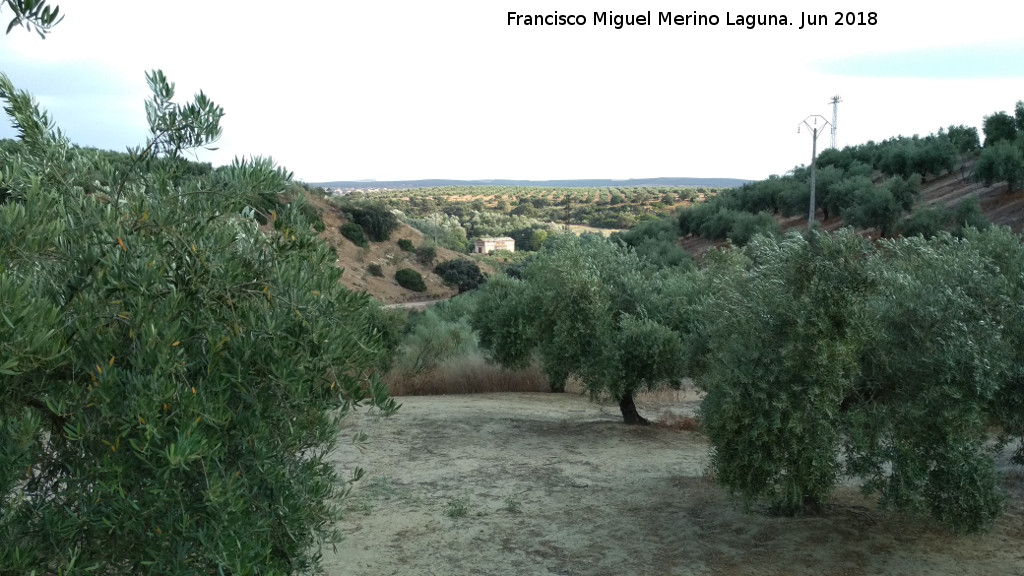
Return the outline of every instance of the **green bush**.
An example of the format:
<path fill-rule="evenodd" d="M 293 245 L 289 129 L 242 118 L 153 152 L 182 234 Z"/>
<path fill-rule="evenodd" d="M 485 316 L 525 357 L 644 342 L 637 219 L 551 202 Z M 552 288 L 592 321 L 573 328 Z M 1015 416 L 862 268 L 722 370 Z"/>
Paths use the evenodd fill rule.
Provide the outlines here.
<path fill-rule="evenodd" d="M 902 236 L 921 236 L 925 238 L 931 238 L 947 228 L 951 215 L 950 208 L 940 205 L 919 208 L 912 212 L 910 216 L 899 223 L 897 230 Z"/>
<path fill-rule="evenodd" d="M 919 208 L 899 224 L 898 229 L 899 233 L 905 236 L 919 235 L 929 239 L 943 231 L 948 231 L 961 237 L 967 228 L 972 227 L 982 231 L 988 229 L 991 225 L 982 212 L 977 197 L 970 197 L 963 200 L 952 209 L 940 205 Z"/>
<path fill-rule="evenodd" d="M 467 317 L 444 317 L 435 305 L 422 313 L 411 317 L 406 332 L 395 354 L 395 369 L 405 378 L 414 378 L 430 372 L 445 362 L 455 358 L 465 357 L 477 352 L 476 339 Z"/>
<path fill-rule="evenodd" d="M 26 93 L 16 91 L 0 73 L 0 94 L 21 135 L 19 154 L 0 154 L 10 194 L 0 205 L 0 474 L 0 573 L 78 574 L 97 568 L 101 574 L 280 574 L 318 572 L 318 545 L 336 538 L 337 499 L 346 489 L 329 458 L 343 417 L 372 391 L 374 403 L 388 411 L 395 408 L 378 382 L 368 377 L 389 355 L 379 312 L 368 296 L 341 288 L 333 252 L 315 237 L 302 207 L 278 204 L 274 209 L 274 229 L 265 235 L 257 225 L 253 194 L 287 189 L 288 175 L 265 159 L 240 160 L 214 173 L 191 173 L 154 155 L 176 158 L 178 151 L 211 143 L 219 134 L 220 109 L 200 94 L 187 106 L 172 104 L 173 86 L 157 71 L 148 77 L 155 96 L 147 105 L 152 135 L 147 145 L 110 163 L 107 156 L 70 146 Z M 104 178 L 90 191 L 68 183 L 93 170 Z"/>
<path fill-rule="evenodd" d="M 745 212 L 736 212 L 734 216 L 732 226 L 726 236 L 736 245 L 745 245 L 757 234 L 772 236 L 779 234 L 781 230 L 779 223 L 768 212 L 760 212 L 756 214 Z"/>
<path fill-rule="evenodd" d="M 898 200 L 887 187 L 868 187 L 857 192 L 851 205 L 842 210 L 841 215 L 845 224 L 861 228 L 877 228 L 883 236 L 891 236 L 903 212 Z"/>
<path fill-rule="evenodd" d="M 981 230 L 987 230 L 992 224 L 985 216 L 981 208 L 977 197 L 970 197 L 964 199 L 954 207 L 951 217 L 955 233 L 960 234 L 967 228 L 971 227 Z"/>
<path fill-rule="evenodd" d="M 368 247 L 368 243 L 362 227 L 352 222 L 348 222 L 340 227 L 340 233 L 359 247 Z"/>
<path fill-rule="evenodd" d="M 376 263 L 372 263 L 367 266 L 367 271 L 372 275 L 378 277 L 383 277 L 384 275 L 381 265 Z"/>
<path fill-rule="evenodd" d="M 475 289 L 486 281 L 484 276 L 475 262 L 465 259 L 459 259 L 440 263 L 435 267 L 434 272 L 440 276 L 446 285 L 454 286 L 458 287 L 460 293 Z"/>
<path fill-rule="evenodd" d="M 422 232 L 424 239 L 428 238 L 431 242 L 457 252 L 465 252 L 468 242 L 466 232 L 457 217 L 445 215 L 433 215 L 435 216 L 420 219 L 412 218 L 405 218 L 406 223 Z"/>
<path fill-rule="evenodd" d="M 692 266 L 694 260 L 692 256 L 678 244 L 680 233 L 677 220 L 671 217 L 667 217 L 658 219 L 646 221 L 629 230 L 613 234 L 611 238 L 615 241 L 621 241 L 633 248 L 639 255 L 658 267 L 687 266 Z"/>
<path fill-rule="evenodd" d="M 397 216 L 381 202 L 353 202 L 344 207 L 345 211 L 350 215 L 353 222 L 361 226 L 370 240 L 376 242 L 382 242 L 388 240 L 392 232 L 400 226 Z"/>
<path fill-rule="evenodd" d="M 311 224 L 314 230 L 319 232 L 323 232 L 325 228 L 320 211 L 320 210 L 306 200 L 304 194 L 305 187 L 296 183 L 292 183 L 289 187 L 289 203 L 294 203 L 304 216 Z"/>
<path fill-rule="evenodd" d="M 922 179 L 920 174 L 915 173 L 906 178 L 895 176 L 891 178 L 886 182 L 885 186 L 890 192 L 902 210 L 907 211 L 911 210 L 915 201 L 920 193 Z"/>
<path fill-rule="evenodd" d="M 986 138 L 986 146 L 981 153 L 974 168 L 974 179 L 983 182 L 986 186 L 990 186 L 995 182 L 1005 181 L 1007 185 L 1006 192 L 1011 192 L 1024 184 L 1024 136 L 1020 136 L 1015 142 L 1010 140 L 1000 140 L 990 145 Z"/>
<path fill-rule="evenodd" d="M 426 286 L 420 273 L 415 270 L 408 268 L 398 270 L 395 274 L 395 279 L 399 285 L 407 289 L 418 292 L 422 292 L 426 291 Z"/>
<path fill-rule="evenodd" d="M 431 266 L 436 258 L 437 256 L 437 249 L 433 246 L 422 246 L 416 250 L 416 258 L 419 263 L 425 266 Z"/>
<path fill-rule="evenodd" d="M 408 252 L 415 252 L 416 249 L 414 245 L 411 240 L 403 238 L 398 240 L 398 245 L 401 250 Z"/>

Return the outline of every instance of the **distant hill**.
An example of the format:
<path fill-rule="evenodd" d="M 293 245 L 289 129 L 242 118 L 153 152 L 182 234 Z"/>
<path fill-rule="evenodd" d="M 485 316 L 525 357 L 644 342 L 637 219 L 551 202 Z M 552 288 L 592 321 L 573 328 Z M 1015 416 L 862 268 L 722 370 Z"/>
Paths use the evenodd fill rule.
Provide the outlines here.
<path fill-rule="evenodd" d="M 537 187 L 582 188 L 626 187 L 662 187 L 684 187 L 729 188 L 737 187 L 752 181 L 743 179 L 727 178 L 662 177 L 658 178 L 629 179 L 623 180 L 601 179 L 545 180 L 540 181 L 496 179 L 492 180 L 460 180 L 432 179 L 397 181 L 356 180 L 352 181 L 337 181 L 309 183 L 314 186 L 335 189 L 361 189 L 370 188 L 409 189 L 451 186 L 514 186 Z"/>
<path fill-rule="evenodd" d="M 940 205 L 951 208 L 967 198 L 976 198 L 986 219 L 996 225 L 1009 227 L 1014 233 L 1024 234 L 1024 191 L 1008 192 L 1006 182 L 997 182 L 987 186 L 970 178 L 975 161 L 965 163 L 966 175 L 953 171 L 938 177 L 932 177 L 922 185 L 921 191 L 914 205 L 914 210 L 925 207 Z M 712 248 L 726 244 L 726 240 L 710 240 L 697 235 L 690 235 L 680 239 L 680 245 L 693 255 L 699 256 Z M 788 218 L 775 215 L 783 231 L 796 230 L 806 230 L 807 216 L 803 215 Z M 833 232 L 845 226 L 840 216 L 834 216 L 827 220 L 817 220 L 822 229 Z M 876 228 L 861 231 L 873 237 L 879 236 Z M 882 176 L 876 174 L 876 182 L 885 180 Z"/>

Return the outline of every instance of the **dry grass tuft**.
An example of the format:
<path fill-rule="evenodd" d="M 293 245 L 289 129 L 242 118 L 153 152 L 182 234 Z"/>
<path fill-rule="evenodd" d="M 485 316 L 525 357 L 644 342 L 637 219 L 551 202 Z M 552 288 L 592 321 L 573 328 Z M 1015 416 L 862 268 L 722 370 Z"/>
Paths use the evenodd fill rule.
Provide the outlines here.
<path fill-rule="evenodd" d="M 534 365 L 522 370 L 507 370 L 497 365 L 491 364 L 477 354 L 438 366 L 426 373 L 411 377 L 407 377 L 397 371 L 390 372 L 384 378 L 392 396 L 410 396 L 512 392 L 546 392 L 550 391 L 547 379 L 540 369 Z"/>
<path fill-rule="evenodd" d="M 695 432 L 700 431 L 701 427 L 700 420 L 696 417 L 691 415 L 670 413 L 663 416 L 656 421 L 655 425 L 661 427 L 679 431 L 686 431 Z"/>

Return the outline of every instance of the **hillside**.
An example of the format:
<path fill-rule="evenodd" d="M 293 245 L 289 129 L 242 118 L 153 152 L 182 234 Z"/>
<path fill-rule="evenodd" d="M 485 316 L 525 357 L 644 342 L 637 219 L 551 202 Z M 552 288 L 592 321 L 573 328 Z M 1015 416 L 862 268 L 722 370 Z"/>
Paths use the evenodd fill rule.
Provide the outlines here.
<path fill-rule="evenodd" d="M 417 247 L 423 245 L 423 237 L 420 232 L 404 224 L 393 234 L 388 242 L 370 242 L 369 248 L 361 248 L 342 236 L 338 229 L 345 222 L 338 208 L 320 196 L 306 193 L 306 198 L 320 213 L 325 226 L 320 235 L 338 254 L 337 266 L 344 270 L 341 282 L 349 289 L 366 292 L 379 301 L 386 304 L 449 298 L 457 294 L 457 289 L 445 285 L 430 267 L 420 264 L 413 253 L 402 251 L 397 244 L 400 239 L 408 239 Z M 412 268 L 421 274 L 427 287 L 427 292 L 415 292 L 399 286 L 394 278 L 395 272 L 402 268 Z M 436 263 L 468 256 L 438 246 Z M 383 278 L 368 273 L 367 266 L 374 263 L 379 264 L 384 272 Z M 486 273 L 493 272 L 481 263 L 480 268 Z"/>
<path fill-rule="evenodd" d="M 656 178 L 628 179 L 621 180 L 611 179 L 530 180 L 493 179 L 489 180 L 466 180 L 432 179 L 394 181 L 359 180 L 355 181 L 335 181 L 315 183 L 311 185 L 332 189 L 352 190 L 381 189 L 412 189 L 454 186 L 504 186 L 585 188 L 590 187 L 631 187 L 644 186 L 667 187 L 698 187 L 721 188 L 738 187 L 750 180 L 726 178 L 660 177 Z"/>
<path fill-rule="evenodd" d="M 942 176 L 932 178 L 922 183 L 921 193 L 915 203 L 914 210 L 925 207 L 936 205 L 951 207 L 972 196 L 978 199 L 984 216 L 995 225 L 1010 227 L 1016 233 L 1020 233 L 1024 228 L 1024 190 L 1007 194 L 1005 182 L 997 182 L 990 186 L 974 181 L 970 178 L 970 169 L 974 164 L 969 164 L 963 176 L 957 172 L 951 172 Z M 711 240 L 695 235 L 691 235 L 680 239 L 680 245 L 694 256 L 699 256 L 711 248 L 727 244 L 725 240 Z M 807 221 L 805 215 L 786 218 L 778 216 L 776 218 L 784 231 L 793 230 L 806 230 Z M 843 219 L 837 215 L 821 222 L 819 210 L 818 221 L 824 230 L 834 231 L 843 227 Z M 868 234 L 877 234 L 877 230 L 872 229 L 863 231 Z"/>
<path fill-rule="evenodd" d="M 326 228 L 320 236 L 334 248 L 338 256 L 338 266 L 346 271 L 341 282 L 350 289 L 367 292 L 382 303 L 391 304 L 449 298 L 458 293 L 456 289 L 446 286 L 432 270 L 416 261 L 414 254 L 402 251 L 397 245 L 398 239 L 407 239 L 417 246 L 423 245 L 423 233 L 404 224 L 392 236 L 389 242 L 373 243 L 367 248 L 360 248 L 340 234 L 339 227 L 345 222 L 337 207 L 322 197 L 310 193 L 308 198 L 321 214 Z M 1007 226 L 1019 234 L 1024 228 L 1024 191 L 1007 193 L 1005 183 L 996 183 L 990 186 L 972 180 L 969 176 L 972 165 L 968 163 L 963 174 L 956 171 L 924 181 L 914 206 L 914 210 L 935 205 L 954 206 L 966 198 L 977 198 L 985 217 L 996 225 Z M 427 292 L 419 293 L 402 288 L 394 279 L 396 270 L 407 267 L 417 270 L 423 277 L 427 287 Z M 685 250 L 698 257 L 711 248 L 726 244 L 725 240 L 710 240 L 693 234 L 679 239 L 679 243 Z M 776 215 L 776 219 L 783 231 L 807 229 L 805 216 L 784 217 Z M 823 229 L 834 232 L 844 226 L 842 218 L 835 216 L 823 221 L 819 212 L 819 222 Z M 469 256 L 438 246 L 437 263 Z M 373 263 L 380 265 L 384 273 L 383 277 L 373 276 L 366 268 Z M 482 270 L 489 274 L 495 272 L 482 262 L 478 262 Z M 878 230 L 864 229 L 864 234 L 877 235 Z M 876 173 L 876 183 L 880 183 L 885 179 Z M 467 202 L 477 197 L 455 198 Z"/>

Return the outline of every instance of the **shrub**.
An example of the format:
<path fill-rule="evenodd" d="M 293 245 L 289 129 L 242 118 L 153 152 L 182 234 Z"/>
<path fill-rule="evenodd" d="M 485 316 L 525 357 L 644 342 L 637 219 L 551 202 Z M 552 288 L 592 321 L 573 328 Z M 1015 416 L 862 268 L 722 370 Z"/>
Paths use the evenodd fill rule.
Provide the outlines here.
<path fill-rule="evenodd" d="M 992 225 L 985 217 L 976 197 L 970 197 L 963 200 L 951 209 L 942 205 L 923 207 L 916 210 L 906 219 L 900 223 L 898 230 L 904 236 L 920 235 L 929 239 L 943 231 L 947 231 L 959 236 L 963 235 L 966 229 L 971 227 L 984 231 Z"/>
<path fill-rule="evenodd" d="M 709 217 L 700 224 L 699 231 L 700 236 L 711 239 L 725 239 L 732 228 L 736 220 L 737 212 L 727 208 L 720 208 L 709 215 Z"/>
<path fill-rule="evenodd" d="M 493 250 L 487 255 L 494 259 L 498 259 L 503 261 L 507 261 L 511 259 L 516 257 L 515 253 L 511 251 L 507 250 Z"/>
<path fill-rule="evenodd" d="M 426 286 L 420 273 L 415 270 L 408 268 L 397 270 L 395 277 L 398 284 L 404 288 L 418 292 L 422 292 L 426 291 Z"/>
<path fill-rule="evenodd" d="M 436 258 L 437 254 L 437 249 L 433 246 L 422 246 L 416 250 L 416 258 L 419 263 L 425 266 L 431 266 Z"/>
<path fill-rule="evenodd" d="M 946 228 L 951 217 L 951 212 L 947 207 L 940 205 L 923 207 L 916 210 L 899 224 L 898 231 L 902 236 L 922 236 L 926 238 L 931 238 Z"/>
<path fill-rule="evenodd" d="M 352 221 L 361 226 L 370 240 L 376 242 L 382 242 L 388 240 L 392 232 L 398 228 L 400 224 L 396 215 L 381 202 L 360 202 L 347 204 L 344 209 L 351 215 Z"/>
<path fill-rule="evenodd" d="M 401 250 L 408 252 L 415 252 L 416 249 L 411 240 L 403 238 L 398 240 L 398 245 Z"/>
<path fill-rule="evenodd" d="M 642 257 L 658 267 L 689 266 L 694 262 L 692 256 L 678 244 L 679 233 L 678 222 L 673 218 L 668 217 L 659 219 L 646 221 L 629 230 L 611 235 L 614 241 L 621 241 L 630 246 Z"/>
<path fill-rule="evenodd" d="M 737 245 L 744 245 L 750 241 L 754 235 L 759 234 L 771 236 L 779 234 L 781 230 L 780 226 L 776 220 L 768 212 L 761 212 L 756 214 L 752 214 L 748 212 L 736 212 L 734 216 L 731 228 L 726 236 Z"/>
<path fill-rule="evenodd" d="M 466 318 L 443 318 L 434 306 L 429 308 L 422 313 L 411 316 L 406 331 L 396 352 L 394 370 L 404 378 L 418 378 L 434 370 L 446 361 L 471 355 L 477 353 L 475 336 Z"/>
<path fill-rule="evenodd" d="M 383 277 L 384 275 L 381 265 L 376 263 L 372 263 L 367 266 L 367 271 L 372 275 L 378 277 Z"/>
<path fill-rule="evenodd" d="M 440 276 L 445 284 L 458 287 L 460 293 L 475 289 L 486 281 L 477 264 L 471 260 L 461 259 L 439 263 L 433 271 Z"/>
<path fill-rule="evenodd" d="M 887 187 L 868 187 L 857 192 L 851 205 L 842 210 L 841 215 L 845 223 L 851 226 L 865 228 L 877 228 L 884 237 L 891 235 L 902 213 L 902 209 L 898 201 Z"/>
<path fill-rule="evenodd" d="M 340 233 L 356 245 L 362 247 L 368 247 L 368 243 L 362 227 L 352 222 L 348 222 L 340 227 Z"/>
<path fill-rule="evenodd" d="M 921 174 L 915 173 L 906 178 L 895 176 L 891 178 L 886 182 L 885 186 L 890 192 L 902 210 L 907 211 L 911 210 L 916 199 L 919 196 L 921 187 Z"/>
<path fill-rule="evenodd" d="M 444 215 L 436 215 L 432 217 L 419 219 L 407 218 L 406 223 L 422 232 L 423 236 L 432 242 L 457 252 L 462 252 L 466 250 L 468 242 L 466 232 L 456 217 Z"/>
<path fill-rule="evenodd" d="M 532 232 L 530 242 L 530 249 L 534 251 L 539 251 L 549 236 L 549 230 L 537 229 Z"/>
<path fill-rule="evenodd" d="M 296 204 L 298 208 L 316 231 L 323 232 L 325 228 L 320 211 L 317 207 L 307 201 L 303 193 L 304 189 L 301 185 L 293 183 L 290 187 L 290 203 Z"/>
<path fill-rule="evenodd" d="M 994 182 L 1006 181 L 1008 193 L 1024 184 L 1024 136 L 1015 143 L 1008 140 L 1000 140 L 994 144 L 986 146 L 979 157 L 974 169 L 974 178 L 990 187 Z"/>
<path fill-rule="evenodd" d="M 991 226 L 991 222 L 986 218 L 981 208 L 977 197 L 970 197 L 964 199 L 955 206 L 952 213 L 953 227 L 958 234 L 963 232 L 966 228 L 971 227 L 981 230 L 986 230 Z"/>

